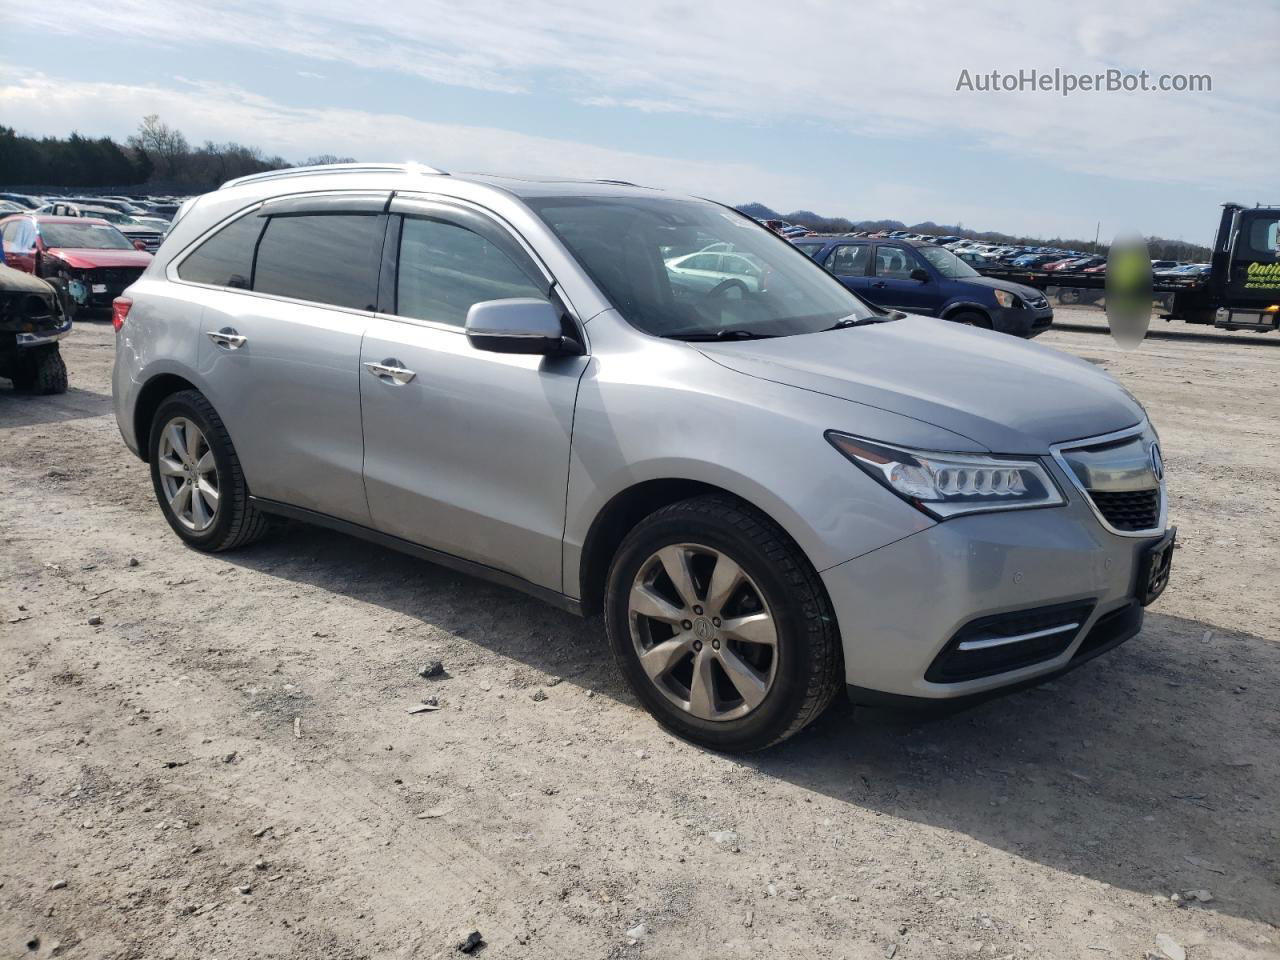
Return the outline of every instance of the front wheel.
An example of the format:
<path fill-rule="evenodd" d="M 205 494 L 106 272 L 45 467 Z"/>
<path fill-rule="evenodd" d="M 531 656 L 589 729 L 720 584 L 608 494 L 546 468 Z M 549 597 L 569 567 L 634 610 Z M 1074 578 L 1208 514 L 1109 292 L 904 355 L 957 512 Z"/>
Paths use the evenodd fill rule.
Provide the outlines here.
<path fill-rule="evenodd" d="M 955 323 L 972 326 L 985 329 L 991 329 L 992 325 L 990 319 L 985 315 L 974 310 L 963 310 L 949 315 L 946 319 Z"/>
<path fill-rule="evenodd" d="M 779 526 L 750 506 L 720 494 L 688 499 L 661 509 L 640 522 L 624 539 L 610 567 L 606 600 L 606 627 L 615 658 L 636 695 L 659 722 L 679 736 L 716 750 L 756 751 L 788 738 L 814 720 L 830 703 L 841 685 L 842 657 L 833 613 L 819 577 L 798 547 Z"/>
<path fill-rule="evenodd" d="M 68 388 L 68 372 L 57 344 L 31 348 L 25 348 L 15 360 L 12 378 L 16 389 L 25 392 L 40 395 L 52 395 L 65 393 Z"/>
<path fill-rule="evenodd" d="M 160 507 L 171 528 L 189 545 L 208 553 L 236 548 L 256 540 L 266 532 L 268 520 L 252 503 L 239 461 L 223 422 L 207 399 L 199 391 L 189 390 L 173 394 L 160 404 L 154 416 L 149 439 L 149 457 L 153 484 Z"/>

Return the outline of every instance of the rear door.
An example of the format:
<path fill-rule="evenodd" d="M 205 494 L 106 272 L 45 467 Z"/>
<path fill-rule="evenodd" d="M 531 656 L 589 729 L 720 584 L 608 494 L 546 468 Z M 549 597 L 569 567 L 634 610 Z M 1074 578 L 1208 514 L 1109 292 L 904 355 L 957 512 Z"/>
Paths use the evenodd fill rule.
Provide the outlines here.
<path fill-rule="evenodd" d="M 870 260 L 871 244 L 839 244 L 827 256 L 824 266 L 848 288 L 873 302 L 877 302 L 871 295 Z"/>
<path fill-rule="evenodd" d="M 360 386 L 365 448 L 365 480 L 373 522 L 381 531 L 512 574 L 554 591 L 562 590 L 561 556 L 572 422 L 578 383 L 589 359 L 584 356 L 550 358 L 479 351 L 470 344 L 462 327 L 472 303 L 516 297 L 548 298 L 566 313 L 547 272 L 513 232 L 487 214 L 463 205 L 396 199 L 391 208 L 404 218 L 391 226 L 380 303 L 384 312 L 371 320 L 362 346 Z M 565 318 L 581 343 L 586 337 Z M 398 372 L 393 376 L 378 372 L 389 366 Z"/>
<path fill-rule="evenodd" d="M 197 360 L 210 399 L 227 426 L 253 495 L 367 525 L 371 522 L 363 482 L 363 451 L 360 409 L 360 343 L 376 307 L 378 269 L 387 220 L 383 212 L 388 194 L 288 199 L 267 204 L 220 231 L 177 266 L 179 278 L 213 287 L 206 297 Z"/>

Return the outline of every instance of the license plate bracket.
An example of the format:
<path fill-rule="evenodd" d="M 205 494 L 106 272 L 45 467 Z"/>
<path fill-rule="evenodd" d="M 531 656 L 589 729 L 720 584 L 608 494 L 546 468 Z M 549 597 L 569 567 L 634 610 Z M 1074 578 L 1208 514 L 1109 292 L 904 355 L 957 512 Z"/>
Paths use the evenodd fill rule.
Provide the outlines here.
<path fill-rule="evenodd" d="M 1169 582 L 1176 539 L 1176 527 L 1171 527 L 1161 539 L 1147 548 L 1144 552 L 1139 565 L 1138 576 L 1137 598 L 1144 607 L 1151 604 L 1162 594 Z"/>

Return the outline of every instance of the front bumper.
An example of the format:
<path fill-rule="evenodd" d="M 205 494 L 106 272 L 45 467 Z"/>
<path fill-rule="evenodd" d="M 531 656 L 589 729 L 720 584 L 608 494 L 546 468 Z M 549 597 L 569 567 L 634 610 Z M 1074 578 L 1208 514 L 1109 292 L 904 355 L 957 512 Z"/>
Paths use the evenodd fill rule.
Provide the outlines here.
<path fill-rule="evenodd" d="M 993 330 L 1029 339 L 1039 335 L 1049 329 L 1053 322 L 1053 310 L 1046 299 L 1041 307 L 1024 306 L 1013 308 L 993 307 Z"/>
<path fill-rule="evenodd" d="M 1144 551 L 1160 538 L 1123 537 L 1106 531 L 1080 496 L 1073 495 L 1064 507 L 973 515 L 951 519 L 821 573 L 836 612 L 843 640 L 847 683 L 863 703 L 873 699 L 942 701 L 976 699 L 1057 673 L 1087 659 L 1077 653 L 1097 654 L 1136 634 L 1142 620 L 1137 581 Z M 976 620 L 1019 612 L 1031 615 L 1054 605 L 1075 610 L 1070 642 L 1030 664 L 971 678 L 938 683 L 925 677 L 940 674 L 934 663 L 962 629 Z"/>

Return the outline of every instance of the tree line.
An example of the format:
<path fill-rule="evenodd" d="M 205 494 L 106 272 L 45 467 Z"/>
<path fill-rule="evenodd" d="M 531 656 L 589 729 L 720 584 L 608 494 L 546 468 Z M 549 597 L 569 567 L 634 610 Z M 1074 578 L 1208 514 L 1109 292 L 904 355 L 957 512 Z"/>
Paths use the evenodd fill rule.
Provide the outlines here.
<path fill-rule="evenodd" d="M 10 186 L 86 188 L 140 186 L 161 187 L 166 191 L 204 192 L 236 177 L 293 166 L 281 156 L 267 156 L 260 148 L 234 142 L 216 143 L 211 140 L 193 148 L 183 133 L 154 114 L 144 117 L 136 132 L 122 144 L 109 137 L 89 138 L 73 132 L 69 137 L 31 137 L 18 134 L 14 128 L 0 126 L 0 183 Z M 342 162 L 352 159 L 328 155 L 308 158 L 303 164 Z"/>

